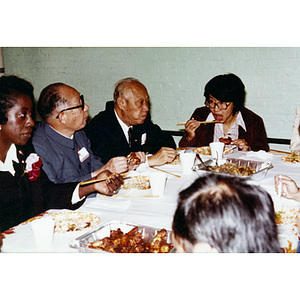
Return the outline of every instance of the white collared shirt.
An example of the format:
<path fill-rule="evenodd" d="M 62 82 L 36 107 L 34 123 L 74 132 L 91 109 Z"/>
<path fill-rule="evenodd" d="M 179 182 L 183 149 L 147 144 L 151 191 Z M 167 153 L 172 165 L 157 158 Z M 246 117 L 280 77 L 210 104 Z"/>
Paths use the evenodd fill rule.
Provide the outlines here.
<path fill-rule="evenodd" d="M 131 126 L 127 126 L 119 117 L 115 110 L 114 111 L 114 112 L 119 123 L 127 140 L 128 144 L 129 142 L 129 138 L 128 131 Z M 146 155 L 146 162 L 143 164 L 140 165 L 139 168 L 143 165 L 143 167 L 147 167 L 149 166 L 148 164 L 148 160 Z"/>
<path fill-rule="evenodd" d="M 13 165 L 13 161 L 17 163 L 19 163 L 19 161 L 17 155 L 17 150 L 15 144 L 12 144 L 9 149 L 6 156 L 4 164 L 1 160 L 0 163 L 0 171 L 9 171 L 13 176 L 15 175 L 15 171 Z"/>
<path fill-rule="evenodd" d="M 234 140 L 238 139 L 239 130 L 239 126 L 241 126 L 247 133 L 247 130 L 241 112 L 239 111 L 237 115 L 237 118 L 235 122 L 229 129 L 226 135 L 226 136 L 224 134 L 223 128 L 223 124 L 221 123 L 216 123 L 214 129 L 214 142 L 220 141 L 219 140 L 219 138 L 223 137 L 227 137 L 231 137 L 232 140 Z M 210 113 L 207 118 L 206 121 L 213 121 L 214 119 L 213 115 L 214 114 Z"/>
<path fill-rule="evenodd" d="M 128 131 L 131 126 L 127 126 L 119 117 L 115 109 L 114 112 L 119 123 L 121 127 L 126 138 L 128 143 L 129 143 L 129 138 Z"/>

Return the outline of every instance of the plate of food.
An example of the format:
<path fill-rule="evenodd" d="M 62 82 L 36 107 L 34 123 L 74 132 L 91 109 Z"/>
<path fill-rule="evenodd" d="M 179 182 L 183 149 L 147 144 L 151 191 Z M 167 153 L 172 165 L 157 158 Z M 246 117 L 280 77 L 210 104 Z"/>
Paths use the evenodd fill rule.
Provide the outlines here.
<path fill-rule="evenodd" d="M 127 178 L 124 179 L 124 183 L 122 184 L 121 189 L 128 190 L 136 189 L 139 190 L 146 190 L 150 189 L 150 184 L 148 176 L 142 175 L 136 175 L 138 176 L 134 176 Z"/>
<path fill-rule="evenodd" d="M 211 151 L 209 146 L 204 146 L 202 147 L 198 147 L 193 149 L 193 151 L 199 154 L 203 155 L 207 155 L 207 156 L 211 155 Z M 236 147 L 234 146 L 224 146 L 223 154 L 226 155 L 227 155 L 234 152 L 234 151 Z"/>
<path fill-rule="evenodd" d="M 86 229 L 91 229 L 99 225 L 101 221 L 99 217 L 95 215 L 90 213 L 80 212 L 61 212 L 57 213 L 52 213 L 47 215 L 51 217 L 55 220 L 55 225 L 54 232 L 57 233 L 66 233 L 73 232 L 82 231 Z"/>
<path fill-rule="evenodd" d="M 296 220 L 296 216 L 297 216 L 299 210 L 292 208 L 288 208 L 283 206 L 280 211 L 276 212 L 275 219 L 277 225 L 288 225 L 297 226 Z"/>
<path fill-rule="evenodd" d="M 296 152 L 293 152 L 291 153 L 281 157 L 281 161 L 282 160 L 286 162 L 296 163 L 300 163 L 300 154 Z"/>
<path fill-rule="evenodd" d="M 275 217 L 275 221 L 277 225 L 278 234 L 278 238 L 279 242 L 282 252 L 287 253 L 295 253 L 298 243 L 298 236 L 299 232 L 296 220 L 296 217 L 298 213 L 298 209 L 288 208 L 283 206 L 280 211 L 276 212 Z"/>

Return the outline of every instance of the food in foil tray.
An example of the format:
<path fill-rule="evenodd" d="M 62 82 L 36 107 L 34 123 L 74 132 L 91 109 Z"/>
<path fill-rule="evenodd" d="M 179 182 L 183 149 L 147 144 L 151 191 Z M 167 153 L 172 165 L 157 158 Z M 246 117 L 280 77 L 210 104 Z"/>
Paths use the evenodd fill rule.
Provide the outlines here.
<path fill-rule="evenodd" d="M 169 253 L 173 247 L 174 247 L 172 243 L 167 243 L 167 238 L 168 234 L 166 229 L 160 230 L 152 240 L 151 242 L 146 242 L 143 237 L 142 233 L 138 227 L 135 227 L 128 232 L 124 234 L 120 228 L 110 231 L 110 236 L 88 243 L 85 247 L 116 253 Z"/>
<path fill-rule="evenodd" d="M 253 177 L 257 180 L 263 179 L 269 169 L 273 168 L 272 164 L 268 162 L 255 161 L 249 160 L 231 158 L 227 158 L 221 161 L 223 162 L 218 164 L 212 160 L 206 161 L 205 163 L 208 168 L 207 170 L 202 164 L 195 165 L 192 170 L 200 171 L 204 171 L 215 172 L 234 176 L 249 177 Z"/>
<path fill-rule="evenodd" d="M 250 176 L 254 174 L 256 172 L 252 167 L 248 166 L 242 166 L 236 165 L 232 163 L 224 163 L 226 164 L 211 166 L 209 166 L 209 171 L 220 173 L 228 174 L 232 175 L 243 176 Z"/>

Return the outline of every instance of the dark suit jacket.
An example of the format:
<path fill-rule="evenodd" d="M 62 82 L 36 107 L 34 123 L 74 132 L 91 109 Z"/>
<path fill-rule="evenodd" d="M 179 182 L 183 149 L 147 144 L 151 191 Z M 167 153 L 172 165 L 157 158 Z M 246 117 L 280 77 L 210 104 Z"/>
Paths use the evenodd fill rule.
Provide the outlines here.
<path fill-rule="evenodd" d="M 253 151 L 257 151 L 262 150 L 269 151 L 266 132 L 262 118 L 246 108 L 242 108 L 241 113 L 246 126 L 247 132 L 244 131 L 242 127 L 239 127 L 239 139 L 245 139 Z M 214 128 L 215 124 L 201 124 L 196 131 L 196 137 L 190 141 L 186 141 L 187 133 L 186 131 L 179 143 L 179 147 L 195 147 L 208 146 L 213 140 Z M 206 107 L 202 107 L 196 109 L 191 117 L 199 121 L 205 121 L 210 112 L 210 109 Z"/>
<path fill-rule="evenodd" d="M 74 133 L 73 139 L 70 139 L 63 136 L 50 127 L 44 120 L 38 126 L 35 132 L 34 132 L 32 141 L 37 154 L 40 156 L 43 161 L 43 168 L 50 180 L 55 183 L 78 182 L 87 180 L 91 178 L 91 173 L 96 170 L 97 170 L 103 166 L 100 158 L 93 155 L 92 151 L 90 148 L 90 142 L 83 131 L 81 130 Z M 85 148 L 89 154 L 89 157 L 82 162 L 79 161 L 78 150 L 83 148 Z"/>
<path fill-rule="evenodd" d="M 112 157 L 121 156 L 126 156 L 131 152 L 144 151 L 153 154 L 160 150 L 161 147 L 170 147 L 175 149 L 176 145 L 172 136 L 163 132 L 158 125 L 153 124 L 149 112 L 144 124 L 132 126 L 134 130 L 133 137 L 134 141 L 131 148 L 130 148 L 120 125 L 115 115 L 113 101 L 106 102 L 106 110 L 101 112 L 93 118 L 84 130 L 91 143 L 91 148 L 94 154 L 100 157 L 103 163 L 107 163 Z M 141 145 L 141 138 L 144 133 L 146 133 L 147 137 L 144 145 Z"/>
<path fill-rule="evenodd" d="M 13 176 L 8 172 L 0 172 L 0 227 L 2 231 L 4 231 L 26 220 L 51 208 L 62 209 L 60 208 L 75 209 L 81 206 L 84 201 L 81 201 L 75 205 L 72 205 L 71 201 L 72 195 L 77 183 L 69 183 L 56 185 L 50 181 L 41 168 L 41 176 L 35 181 L 30 181 L 27 173 L 24 173 L 25 167 L 25 161 L 28 155 L 34 151 L 32 146 L 29 144 L 23 147 L 17 146 L 17 155 L 20 163 L 14 163 L 14 168 L 16 172 L 15 176 Z"/>

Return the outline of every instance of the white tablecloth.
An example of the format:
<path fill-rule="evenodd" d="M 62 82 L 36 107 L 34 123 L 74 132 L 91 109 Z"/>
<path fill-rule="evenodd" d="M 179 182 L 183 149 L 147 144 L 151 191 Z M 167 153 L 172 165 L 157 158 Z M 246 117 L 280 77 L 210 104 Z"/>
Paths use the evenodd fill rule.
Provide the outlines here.
<path fill-rule="evenodd" d="M 151 190 L 141 191 L 127 191 L 121 190 L 117 196 L 113 197 L 99 196 L 101 197 L 88 198 L 84 204 L 77 211 L 92 213 L 101 218 L 101 224 L 115 220 L 118 221 L 125 221 L 129 223 L 133 223 L 171 230 L 173 215 L 177 205 L 177 196 L 180 191 L 191 184 L 199 175 L 195 171 L 190 175 L 182 174 L 181 166 L 161 166 L 161 169 L 182 176 L 179 179 L 168 174 L 164 196 L 160 197 L 143 197 L 143 195 L 151 195 Z M 282 154 L 272 154 L 236 152 L 226 156 L 251 160 L 271 162 L 274 166 L 267 174 L 265 178 L 258 182 L 261 186 L 267 190 L 272 197 L 276 210 L 279 198 L 274 189 L 274 176 L 277 174 L 284 174 L 290 176 L 300 185 L 300 164 L 294 164 L 281 161 Z M 2 252 L 37 252 L 35 245 L 30 223 L 18 225 L 11 230 L 11 234 L 4 233 Z M 53 245 L 49 252 L 77 252 L 77 250 L 70 247 L 69 244 L 73 239 L 83 234 L 83 232 L 76 232 L 74 233 L 54 234 Z M 299 208 L 299 203 L 295 201 L 281 198 L 282 205 L 291 208 Z M 139 171 L 154 172 L 159 172 L 152 169 Z M 57 210 L 51 210 L 47 212 L 57 212 Z M 210 157 L 203 156 L 204 160 Z M 134 195 L 130 198 L 128 194 Z M 120 197 L 123 194 L 127 196 Z"/>

